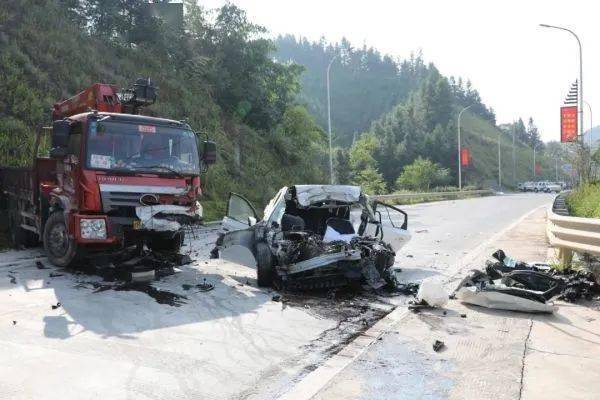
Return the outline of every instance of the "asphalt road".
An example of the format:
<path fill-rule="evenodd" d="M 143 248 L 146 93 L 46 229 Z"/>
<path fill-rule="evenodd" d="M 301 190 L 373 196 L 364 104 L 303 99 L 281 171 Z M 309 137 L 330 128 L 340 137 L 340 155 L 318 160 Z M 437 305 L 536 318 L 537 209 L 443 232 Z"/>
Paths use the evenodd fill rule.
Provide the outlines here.
<path fill-rule="evenodd" d="M 162 293 L 149 293 L 132 290 L 121 290 L 114 284 L 106 284 L 98 277 L 57 270 L 50 266 L 38 249 L 0 253 L 0 341 L 4 350 L 0 353 L 0 398 L 88 399 L 255 398 L 275 398 L 343 347 L 347 342 L 390 310 L 390 303 L 402 304 L 406 297 L 380 299 L 373 296 L 339 299 L 291 296 L 286 304 L 272 300 L 273 292 L 256 288 L 252 269 L 207 257 L 217 232 L 202 232 L 190 245 L 194 263 L 154 284 Z M 436 274 L 445 275 L 463 255 L 531 210 L 550 202 L 552 196 L 543 194 L 517 194 L 466 200 L 439 202 L 406 207 L 413 239 L 397 257 L 401 279 L 412 281 Z M 194 288 L 186 290 L 183 285 L 203 282 L 214 284 L 214 291 L 202 292 Z M 41 260 L 48 269 L 38 269 L 35 260 Z"/>

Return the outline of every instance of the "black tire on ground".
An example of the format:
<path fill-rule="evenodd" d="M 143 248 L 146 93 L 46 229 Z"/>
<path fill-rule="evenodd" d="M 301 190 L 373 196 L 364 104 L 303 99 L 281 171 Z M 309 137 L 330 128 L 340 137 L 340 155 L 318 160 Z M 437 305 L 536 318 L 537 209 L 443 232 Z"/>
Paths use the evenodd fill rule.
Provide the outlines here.
<path fill-rule="evenodd" d="M 273 267 L 271 250 L 267 244 L 263 242 L 256 243 L 257 278 L 257 285 L 260 287 L 268 287 L 272 286 L 273 282 Z"/>
<path fill-rule="evenodd" d="M 149 235 L 146 241 L 146 244 L 150 250 L 160 252 L 179 252 L 180 249 L 184 242 L 185 236 L 185 232 L 179 231 L 174 234 L 171 232 L 155 232 Z"/>
<path fill-rule="evenodd" d="M 43 234 L 43 241 L 44 249 L 49 260 L 54 265 L 62 267 L 72 267 L 80 258 L 77 245 L 73 239 L 69 237 L 65 221 L 65 216 L 61 209 L 52 213 L 49 217 L 46 223 Z"/>

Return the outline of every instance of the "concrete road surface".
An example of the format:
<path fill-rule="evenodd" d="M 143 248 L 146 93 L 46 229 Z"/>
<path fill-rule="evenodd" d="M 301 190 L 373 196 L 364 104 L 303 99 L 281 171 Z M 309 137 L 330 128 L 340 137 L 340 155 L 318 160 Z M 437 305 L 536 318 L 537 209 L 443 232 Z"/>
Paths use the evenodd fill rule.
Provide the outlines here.
<path fill-rule="evenodd" d="M 208 231 L 190 242 L 194 263 L 152 285 L 157 291 L 124 290 L 116 284 L 107 284 L 97 277 L 60 270 L 49 265 L 39 250 L 0 252 L 0 393 L 0 399 L 211 399 L 276 398 L 302 379 L 355 337 L 391 310 L 390 304 L 406 303 L 407 297 L 381 298 L 367 295 L 349 299 L 291 296 L 287 303 L 272 301 L 272 292 L 256 288 L 254 269 L 206 258 L 217 233 Z M 535 208 L 550 202 L 551 196 L 543 194 L 517 194 L 501 196 L 424 204 L 407 207 L 413 240 L 397 257 L 401 279 L 412 281 L 436 274 L 451 276 L 457 273 L 452 268 L 467 253 Z M 213 291 L 204 292 L 182 286 L 205 282 L 215 285 Z M 402 358 L 409 349 L 396 348 L 394 357 Z M 40 260 L 46 269 L 39 269 L 35 262 Z"/>

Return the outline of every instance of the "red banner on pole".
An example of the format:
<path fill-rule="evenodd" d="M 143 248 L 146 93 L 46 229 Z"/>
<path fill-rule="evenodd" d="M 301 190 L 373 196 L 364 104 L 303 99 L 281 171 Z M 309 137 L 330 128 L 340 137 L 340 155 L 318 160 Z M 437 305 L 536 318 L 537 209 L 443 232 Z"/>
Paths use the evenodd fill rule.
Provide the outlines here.
<path fill-rule="evenodd" d="M 541 175 L 541 166 L 538 164 L 536 164 L 535 167 L 535 175 Z"/>
<path fill-rule="evenodd" d="M 467 167 L 470 165 L 471 161 L 469 150 L 468 148 L 462 148 L 461 151 L 461 166 L 466 167 Z"/>
<path fill-rule="evenodd" d="M 561 142 L 572 142 L 576 140 L 578 132 L 577 111 L 577 106 L 565 106 L 561 108 Z"/>

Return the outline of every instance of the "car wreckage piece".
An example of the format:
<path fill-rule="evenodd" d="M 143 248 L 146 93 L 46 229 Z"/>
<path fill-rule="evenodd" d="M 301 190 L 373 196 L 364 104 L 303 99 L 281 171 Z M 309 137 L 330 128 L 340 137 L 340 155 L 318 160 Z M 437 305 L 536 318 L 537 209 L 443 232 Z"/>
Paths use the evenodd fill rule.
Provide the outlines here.
<path fill-rule="evenodd" d="M 298 185 L 282 188 L 265 208 L 263 218 L 259 220 L 256 210 L 242 195 L 230 193 L 226 215 L 223 220 L 223 231 L 219 236 L 212 255 L 257 268 L 258 286 L 276 286 L 289 289 L 329 288 L 364 282 L 375 288 L 396 282 L 392 269 L 396 253 L 411 239 L 407 229 L 408 221 L 407 214 L 398 208 L 376 201 L 370 201 L 358 186 L 336 185 Z"/>
<path fill-rule="evenodd" d="M 539 267 L 521 263 L 517 264 L 517 268 L 508 267 L 503 256 L 497 258 L 498 252 L 492 255 L 500 262 L 487 262 L 486 271 L 472 270 L 470 274 L 462 280 L 455 291 L 455 297 L 465 303 L 496 309 L 527 312 L 536 312 L 553 313 L 556 308 L 550 300 L 561 293 L 564 287 L 564 282 L 536 269 Z"/>

